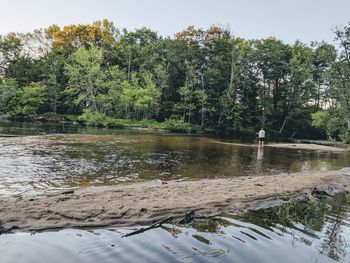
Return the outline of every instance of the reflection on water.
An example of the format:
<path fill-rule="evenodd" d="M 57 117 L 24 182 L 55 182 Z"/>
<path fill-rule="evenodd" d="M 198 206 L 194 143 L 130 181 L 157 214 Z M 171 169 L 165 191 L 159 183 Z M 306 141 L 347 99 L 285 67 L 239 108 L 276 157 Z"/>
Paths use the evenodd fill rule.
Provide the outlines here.
<path fill-rule="evenodd" d="M 259 149 L 255 147 L 236 146 L 214 143 L 212 138 L 197 136 L 189 136 L 158 134 L 141 134 L 124 130 L 119 134 L 112 135 L 88 134 L 59 134 L 13 137 L 0 137 L 0 195 L 27 194 L 39 193 L 43 191 L 81 187 L 118 184 L 124 182 L 160 179 L 165 180 L 225 177 L 251 175 L 285 173 L 301 171 L 335 169 L 350 166 L 350 153 L 330 153 L 269 148 Z M 103 129 L 82 130 L 103 133 Z M 11 131 L 20 129 L 16 127 L 6 127 Z M 116 134 L 119 130 L 110 130 Z M 27 131 L 24 127 L 21 132 Z"/>
<path fill-rule="evenodd" d="M 193 221 L 190 225 L 184 226 L 167 224 L 161 228 L 151 230 L 139 235 L 125 238 L 120 237 L 134 229 L 114 228 L 88 230 L 67 229 L 56 232 L 45 232 L 37 234 L 21 233 L 4 235 L 0 236 L 0 254 L 2 263 L 23 262 L 33 263 L 60 262 L 131 262 L 224 262 L 253 263 L 257 262 L 276 263 L 284 262 L 288 263 L 303 262 L 337 262 L 348 263 L 350 259 L 350 195 L 339 194 L 334 198 L 326 199 L 316 204 L 290 203 L 283 206 L 248 213 L 242 216 L 227 215 L 211 219 Z"/>
<path fill-rule="evenodd" d="M 262 171 L 262 166 L 264 155 L 264 149 L 260 147 L 259 147 L 257 151 L 257 156 L 256 167 L 256 171 L 257 173 L 261 173 Z"/>

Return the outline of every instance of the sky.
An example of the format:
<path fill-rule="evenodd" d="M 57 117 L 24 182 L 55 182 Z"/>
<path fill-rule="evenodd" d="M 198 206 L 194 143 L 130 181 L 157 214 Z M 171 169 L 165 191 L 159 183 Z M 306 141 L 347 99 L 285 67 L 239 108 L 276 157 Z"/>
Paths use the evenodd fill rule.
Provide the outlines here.
<path fill-rule="evenodd" d="M 61 26 L 69 24 L 85 24 L 106 18 L 113 22 L 117 28 L 126 28 L 131 30 L 145 26 L 157 32 L 161 35 L 173 37 L 175 33 L 181 31 L 190 25 L 206 28 L 213 24 L 229 27 L 234 35 L 249 39 L 273 36 L 283 40 L 288 43 L 292 43 L 297 39 L 307 43 L 324 40 L 331 43 L 335 37 L 331 30 L 338 26 L 344 26 L 350 22 L 350 0 L 0 0 L 0 34 L 5 34 L 9 32 L 29 32 L 39 28 L 44 28 L 54 24 Z"/>

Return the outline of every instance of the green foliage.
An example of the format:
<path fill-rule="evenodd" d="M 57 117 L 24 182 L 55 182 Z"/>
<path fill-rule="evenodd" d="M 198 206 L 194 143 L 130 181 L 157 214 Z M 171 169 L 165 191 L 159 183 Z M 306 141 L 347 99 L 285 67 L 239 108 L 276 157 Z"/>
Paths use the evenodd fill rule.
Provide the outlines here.
<path fill-rule="evenodd" d="M 143 119 L 148 118 L 150 114 L 153 115 L 157 114 L 159 103 L 160 92 L 157 87 L 153 79 L 153 75 L 147 72 L 142 74 L 141 79 L 135 74 L 132 74 L 130 81 L 124 81 L 121 86 L 120 99 L 120 104 L 124 111 L 124 115 L 126 119 L 133 117 L 137 119 Z"/>
<path fill-rule="evenodd" d="M 89 49 L 82 47 L 71 56 L 65 67 L 66 74 L 68 78 L 68 85 L 66 89 L 66 93 L 74 98 L 74 103 L 79 106 L 96 111 L 100 111 L 103 106 L 99 101 L 99 96 L 101 92 L 101 85 L 104 81 L 104 73 L 101 67 L 102 59 L 102 51 L 96 47 L 92 47 Z"/>
<path fill-rule="evenodd" d="M 4 79 L 0 85 L 0 112 L 10 117 L 19 118 L 31 118 L 35 116 L 38 112 L 40 108 L 44 105 L 45 101 L 45 87 L 38 83 L 32 83 L 27 86 L 20 88 L 17 83 L 15 79 Z"/>
<path fill-rule="evenodd" d="M 313 113 L 312 116 L 312 125 L 315 127 L 323 129 L 326 133 L 328 137 L 332 140 L 336 139 L 342 126 L 341 123 L 340 119 L 336 115 L 332 115 L 329 111 L 318 111 L 320 112 Z"/>
<path fill-rule="evenodd" d="M 89 109 L 85 109 L 83 113 L 83 114 L 78 117 L 78 121 L 84 122 L 85 124 L 89 126 L 104 127 L 123 128 L 124 126 L 120 121 L 111 117 L 107 116 L 104 114 L 99 112 L 93 111 Z"/>
<path fill-rule="evenodd" d="M 32 118 L 37 115 L 39 108 L 44 105 L 45 101 L 45 87 L 44 87 L 37 83 L 31 83 L 31 84 L 17 91 L 18 101 L 18 102 L 14 110 L 14 113 L 16 117 L 27 118 Z"/>
<path fill-rule="evenodd" d="M 67 114 L 69 115 L 64 115 L 64 119 L 69 121 L 76 122 L 79 120 L 79 116 L 77 115 Z"/>
<path fill-rule="evenodd" d="M 14 79 L 8 78 L 10 79 L 4 79 L 0 84 L 0 113 L 2 113 L 10 116 L 14 114 L 14 110 L 18 102 L 18 93 L 19 87 L 17 81 Z"/>
<path fill-rule="evenodd" d="M 170 119 L 160 123 L 153 120 L 149 120 L 147 119 L 139 120 L 117 119 L 98 112 L 95 112 L 89 109 L 85 109 L 82 115 L 78 116 L 78 121 L 82 122 L 89 126 L 116 128 L 131 127 L 151 128 L 156 129 L 163 129 L 168 130 L 174 132 L 191 133 L 195 132 L 199 129 L 190 124 L 186 123 L 181 120 L 174 119 Z"/>
<path fill-rule="evenodd" d="M 340 136 L 340 139 L 345 143 L 350 144 L 350 131 L 348 130 L 344 131 Z"/>
<path fill-rule="evenodd" d="M 320 112 L 313 113 L 312 116 L 312 125 L 319 128 L 326 129 L 327 127 L 327 123 L 330 117 L 328 112 L 326 111 L 318 111 Z"/>
<path fill-rule="evenodd" d="M 163 122 L 161 127 L 164 129 L 166 129 L 173 132 L 192 133 L 196 132 L 198 129 L 197 127 L 197 129 L 192 125 L 183 121 L 183 120 L 174 119 L 170 119 Z"/>
<path fill-rule="evenodd" d="M 39 114 L 52 114 L 51 118 L 58 119 L 65 116 L 75 121 L 80 114 L 80 120 L 90 125 L 110 127 L 133 126 L 167 128 L 175 131 L 188 132 L 196 129 L 237 134 L 250 134 L 263 125 L 271 135 L 282 137 L 303 136 L 317 138 L 327 135 L 330 139 L 341 139 L 348 141 L 347 122 L 350 118 L 350 42 L 349 25 L 334 30 L 340 48 L 324 42 L 307 45 L 297 41 L 291 45 L 273 37 L 257 40 L 247 40 L 234 36 L 225 28 L 215 26 L 205 29 L 190 26 L 172 38 L 163 38 L 150 29 L 142 28 L 134 31 L 118 30 L 108 19 L 90 24 L 68 25 L 62 28 L 55 25 L 26 34 L 13 33 L 0 37 L 0 116 L 23 118 L 29 118 Z"/>

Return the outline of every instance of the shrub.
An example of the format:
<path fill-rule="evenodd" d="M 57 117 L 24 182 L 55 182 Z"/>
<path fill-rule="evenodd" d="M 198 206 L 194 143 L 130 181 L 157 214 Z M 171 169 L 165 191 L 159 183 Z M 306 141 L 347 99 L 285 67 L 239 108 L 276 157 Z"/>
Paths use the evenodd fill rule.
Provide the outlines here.
<path fill-rule="evenodd" d="M 346 131 L 339 136 L 342 141 L 347 144 L 350 144 L 350 130 L 348 130 Z"/>
<path fill-rule="evenodd" d="M 317 112 L 312 114 L 312 126 L 322 129 L 325 131 L 329 139 L 333 140 L 336 139 L 339 134 L 339 133 L 342 128 L 342 124 L 338 116 L 332 114 L 331 115 L 329 111 L 319 111 Z"/>
<path fill-rule="evenodd" d="M 175 119 L 169 119 L 162 123 L 162 128 L 165 129 L 169 130 L 173 132 L 183 132 L 187 133 L 196 132 L 196 130 L 192 125 L 181 120 Z"/>
<path fill-rule="evenodd" d="M 65 115 L 65 119 L 69 121 L 76 122 L 79 120 L 79 116 L 77 115 Z"/>
<path fill-rule="evenodd" d="M 85 123 L 86 125 L 99 127 L 103 126 L 104 127 L 116 128 L 120 128 L 124 127 L 122 120 L 115 119 L 104 114 L 99 112 L 93 111 L 89 109 L 84 109 L 83 114 L 78 117 L 78 120 Z"/>

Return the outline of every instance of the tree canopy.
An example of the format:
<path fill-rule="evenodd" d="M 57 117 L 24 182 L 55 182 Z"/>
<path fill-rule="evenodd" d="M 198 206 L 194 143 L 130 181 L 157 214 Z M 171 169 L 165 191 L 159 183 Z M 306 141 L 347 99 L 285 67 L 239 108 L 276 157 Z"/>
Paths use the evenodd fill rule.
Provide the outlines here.
<path fill-rule="evenodd" d="M 101 116 L 118 119 L 165 121 L 175 119 L 204 129 L 208 128 L 219 132 L 239 134 L 245 133 L 253 134 L 256 129 L 263 126 L 274 136 L 341 139 L 350 142 L 350 24 L 335 30 L 334 35 L 338 46 L 323 42 L 307 44 L 297 41 L 289 45 L 275 38 L 248 40 L 235 36 L 226 28 L 213 25 L 207 29 L 190 26 L 172 38 L 164 38 L 148 28 L 142 28 L 131 32 L 116 28 L 112 22 L 104 20 L 88 24 L 69 25 L 61 28 L 56 25 L 29 33 L 11 33 L 0 37 L 0 115 L 11 118 L 30 118 L 42 114 L 62 116 L 75 115 L 85 119 L 89 116 Z"/>

